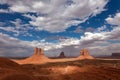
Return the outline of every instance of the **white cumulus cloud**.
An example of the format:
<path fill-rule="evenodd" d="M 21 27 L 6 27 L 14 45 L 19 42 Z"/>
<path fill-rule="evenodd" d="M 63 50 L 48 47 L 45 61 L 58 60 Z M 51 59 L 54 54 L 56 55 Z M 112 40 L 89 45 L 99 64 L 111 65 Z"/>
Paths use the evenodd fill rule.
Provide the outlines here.
<path fill-rule="evenodd" d="M 111 17 L 106 18 L 106 20 L 109 24 L 114 25 L 120 25 L 120 13 L 115 13 L 117 14 L 113 17 L 109 16 Z"/>
<path fill-rule="evenodd" d="M 29 23 L 34 26 L 35 26 L 40 30 L 45 30 L 51 32 L 59 32 L 64 31 L 69 27 L 73 25 L 76 25 L 83 22 L 87 20 L 91 15 L 94 16 L 100 13 L 105 10 L 105 7 L 108 2 L 108 0 L 100 0 L 102 1 L 96 0 L 24 0 L 0 0 L 0 4 L 5 3 L 9 5 L 10 5 L 9 10 L 12 12 L 16 12 L 25 13 L 22 15 L 26 15 L 26 13 L 31 12 L 33 12 L 39 15 L 33 18 L 27 15 L 26 17 L 33 19 L 29 22 Z M 80 20 L 77 20 L 78 19 Z"/>

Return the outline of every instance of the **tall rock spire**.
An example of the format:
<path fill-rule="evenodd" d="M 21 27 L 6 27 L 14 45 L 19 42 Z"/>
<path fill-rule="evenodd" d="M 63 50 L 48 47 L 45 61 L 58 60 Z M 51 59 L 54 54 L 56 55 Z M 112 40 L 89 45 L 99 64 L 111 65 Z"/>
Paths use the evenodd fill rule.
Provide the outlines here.
<path fill-rule="evenodd" d="M 44 53 L 42 49 L 40 48 L 38 48 L 38 54 L 40 55 L 44 55 Z"/>
<path fill-rule="evenodd" d="M 34 50 L 34 54 L 32 55 L 37 55 L 38 53 L 38 49 L 37 46 Z"/>
<path fill-rule="evenodd" d="M 33 56 L 38 55 L 36 56 L 43 55 L 44 55 L 44 53 L 42 49 L 41 48 L 37 48 L 37 46 L 34 50 L 34 52 Z"/>
<path fill-rule="evenodd" d="M 66 57 L 64 53 L 65 52 L 61 52 L 59 56 L 57 57 L 60 58 L 65 58 Z"/>

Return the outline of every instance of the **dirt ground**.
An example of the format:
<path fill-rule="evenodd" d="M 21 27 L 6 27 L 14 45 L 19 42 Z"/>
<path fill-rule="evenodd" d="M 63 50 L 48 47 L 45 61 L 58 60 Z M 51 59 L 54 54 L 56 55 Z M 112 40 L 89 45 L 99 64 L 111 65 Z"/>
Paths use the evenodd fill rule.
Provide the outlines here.
<path fill-rule="evenodd" d="M 61 62 L 59 60 L 56 62 L 51 62 L 43 64 L 28 64 L 20 65 L 10 60 L 3 58 L 2 60 L 0 57 L 0 62 L 3 62 L 1 63 L 0 64 L 0 80 L 89 80 L 120 80 L 120 76 L 119 78 L 120 72 L 120 60 L 101 60 L 103 59 L 96 60 L 98 59 L 90 60 L 82 60 L 66 61 L 64 62 L 63 58 Z"/>

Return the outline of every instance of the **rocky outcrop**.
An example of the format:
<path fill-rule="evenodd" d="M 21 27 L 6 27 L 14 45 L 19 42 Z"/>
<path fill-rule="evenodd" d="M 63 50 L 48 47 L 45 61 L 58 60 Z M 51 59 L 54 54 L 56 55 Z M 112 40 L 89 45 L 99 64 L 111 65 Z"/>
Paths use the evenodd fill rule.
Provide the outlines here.
<path fill-rule="evenodd" d="M 35 48 L 33 56 L 45 56 L 43 50 L 40 48 Z"/>
<path fill-rule="evenodd" d="M 65 58 L 66 57 L 64 53 L 65 52 L 61 52 L 58 58 Z"/>
<path fill-rule="evenodd" d="M 77 58 L 71 58 L 67 59 L 64 53 L 65 52 L 61 52 L 59 56 L 57 57 L 60 58 L 65 58 L 63 59 L 50 59 L 44 55 L 44 53 L 42 49 L 40 48 L 35 48 L 33 55 L 25 59 L 21 60 L 12 60 L 20 64 L 44 64 L 48 62 L 60 62 L 69 61 L 81 59 L 94 59 L 94 57 L 92 57 L 87 49 L 84 49 L 80 51 L 80 56 Z"/>
<path fill-rule="evenodd" d="M 120 57 L 120 53 L 112 53 L 112 57 Z"/>
<path fill-rule="evenodd" d="M 45 56 L 43 50 L 40 48 L 35 48 L 33 55 L 23 60 L 19 60 L 15 61 L 21 64 L 42 64 L 48 62 L 49 59 L 47 59 L 49 58 Z"/>
<path fill-rule="evenodd" d="M 82 59 L 93 59 L 95 58 L 91 56 L 89 50 L 87 49 L 82 49 L 80 52 L 80 56 L 77 58 Z"/>

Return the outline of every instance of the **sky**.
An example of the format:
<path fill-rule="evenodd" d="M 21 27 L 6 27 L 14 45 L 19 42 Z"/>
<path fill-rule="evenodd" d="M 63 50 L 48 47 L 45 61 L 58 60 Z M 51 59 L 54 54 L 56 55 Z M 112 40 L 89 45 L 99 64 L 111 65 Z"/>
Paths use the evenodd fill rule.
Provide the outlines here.
<path fill-rule="evenodd" d="M 120 52 L 120 5 L 120 0 L 0 0 L 0 56 L 9 57 L 23 57 L 32 55 L 35 47 L 38 47 L 43 49 L 45 53 L 46 56 L 58 56 L 60 52 L 64 52 L 66 56 L 78 56 L 81 49 L 85 48 L 89 50 L 91 54 L 95 56 L 106 55 L 110 55 L 113 53 Z"/>

